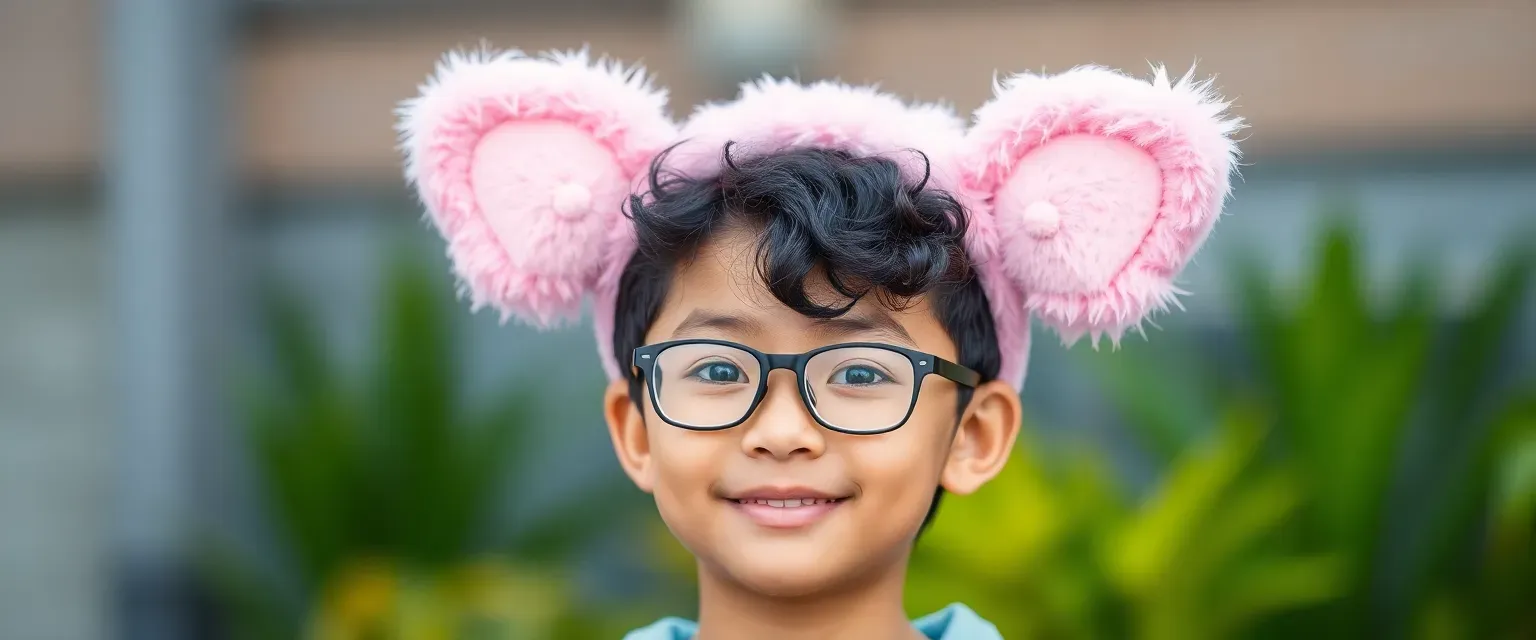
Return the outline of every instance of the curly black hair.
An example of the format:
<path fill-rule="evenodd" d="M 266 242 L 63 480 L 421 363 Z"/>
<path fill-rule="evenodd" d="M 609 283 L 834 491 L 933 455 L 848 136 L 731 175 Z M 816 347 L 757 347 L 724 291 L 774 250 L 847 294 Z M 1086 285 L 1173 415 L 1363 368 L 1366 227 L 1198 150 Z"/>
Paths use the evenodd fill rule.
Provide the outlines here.
<path fill-rule="evenodd" d="M 758 231 L 757 272 L 765 287 L 785 306 L 811 318 L 832 318 L 848 312 L 861 298 L 873 294 L 889 307 L 900 308 L 918 295 L 929 295 L 932 310 L 958 348 L 958 363 L 977 371 L 984 381 L 997 378 L 1001 357 L 988 302 L 973 272 L 963 242 L 968 222 L 967 213 L 952 195 L 928 186 L 926 177 L 914 184 L 904 178 L 899 163 L 886 156 L 862 156 L 821 148 L 792 148 L 736 162 L 727 143 L 722 152 L 722 171 L 717 177 L 695 178 L 668 171 L 665 152 L 652 161 L 648 176 L 648 192 L 631 196 L 625 210 L 636 226 L 638 247 L 620 277 L 612 351 L 622 371 L 633 371 L 628 360 L 655 319 L 668 292 L 677 266 L 694 257 L 702 245 L 729 226 L 749 225 Z M 807 296 L 807 278 L 816 273 L 842 298 L 837 304 L 823 305 Z M 640 406 L 640 378 L 630 375 L 630 397 Z M 925 530 L 936 512 L 942 493 L 940 488 L 922 525 Z M 957 416 L 969 404 L 971 389 L 961 388 Z"/>

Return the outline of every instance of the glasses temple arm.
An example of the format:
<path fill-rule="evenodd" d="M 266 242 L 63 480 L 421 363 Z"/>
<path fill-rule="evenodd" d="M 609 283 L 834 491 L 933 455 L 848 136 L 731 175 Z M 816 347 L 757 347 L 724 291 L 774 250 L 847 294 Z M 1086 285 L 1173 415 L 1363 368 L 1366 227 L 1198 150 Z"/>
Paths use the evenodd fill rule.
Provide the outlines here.
<path fill-rule="evenodd" d="M 979 385 L 981 381 L 981 377 L 979 373 L 967 367 L 949 361 L 942 358 L 934 357 L 935 365 L 935 372 L 942 376 L 955 382 L 973 388 Z"/>

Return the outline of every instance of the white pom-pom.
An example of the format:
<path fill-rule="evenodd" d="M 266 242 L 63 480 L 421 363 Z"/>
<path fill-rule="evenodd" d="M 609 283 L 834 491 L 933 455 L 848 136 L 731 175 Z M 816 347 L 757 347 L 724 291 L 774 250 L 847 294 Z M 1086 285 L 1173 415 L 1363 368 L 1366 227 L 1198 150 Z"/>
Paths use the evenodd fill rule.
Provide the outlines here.
<path fill-rule="evenodd" d="M 587 214 L 591 211 L 592 193 L 588 188 L 580 184 L 568 182 L 560 185 L 554 190 L 551 204 L 554 211 L 559 217 L 567 219 L 579 217 Z"/>
<path fill-rule="evenodd" d="M 1047 201 L 1041 200 L 1030 204 L 1021 212 L 1021 229 L 1030 236 L 1038 240 L 1043 240 L 1054 236 L 1060 230 L 1062 222 L 1060 213 L 1056 206 Z"/>

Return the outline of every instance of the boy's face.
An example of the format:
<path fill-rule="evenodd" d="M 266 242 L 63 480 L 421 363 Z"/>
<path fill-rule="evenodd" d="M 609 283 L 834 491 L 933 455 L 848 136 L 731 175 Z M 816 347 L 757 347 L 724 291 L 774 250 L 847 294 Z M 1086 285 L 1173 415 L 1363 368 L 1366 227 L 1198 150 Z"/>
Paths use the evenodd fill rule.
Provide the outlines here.
<path fill-rule="evenodd" d="M 647 397 L 643 414 L 635 410 L 622 380 L 611 386 L 606 408 L 619 459 L 640 488 L 652 493 L 666 525 L 711 573 L 761 593 L 780 596 L 808 595 L 901 568 L 938 486 L 965 494 L 995 475 L 1011 449 L 1018 422 L 1017 395 L 1005 385 L 990 382 L 979 389 L 964 418 L 957 420 L 958 385 L 937 375 L 925 378 L 910 418 L 898 430 L 876 435 L 851 435 L 828 430 L 814 420 L 802 402 L 793 371 L 777 369 L 768 375 L 766 393 L 754 412 L 742 424 L 720 431 L 691 431 L 664 423 Z M 867 296 L 840 319 L 810 319 L 779 303 L 763 286 L 753 264 L 755 237 L 749 233 L 726 233 L 702 249 L 697 259 L 678 268 L 667 299 L 645 338 L 646 344 L 689 338 L 725 339 L 768 353 L 799 353 L 832 343 L 877 342 L 907 347 L 956 361 L 956 346 L 923 299 L 898 312 Z M 807 280 L 812 299 L 821 304 L 840 304 L 823 281 Z M 755 501 L 798 498 L 816 503 L 797 507 Z"/>

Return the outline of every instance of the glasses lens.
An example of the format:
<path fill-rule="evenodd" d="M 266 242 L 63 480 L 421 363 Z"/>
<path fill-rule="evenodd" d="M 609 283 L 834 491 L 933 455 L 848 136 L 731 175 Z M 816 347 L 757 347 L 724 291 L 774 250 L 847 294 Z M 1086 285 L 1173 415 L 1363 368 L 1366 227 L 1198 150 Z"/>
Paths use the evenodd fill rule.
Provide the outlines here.
<path fill-rule="evenodd" d="M 733 347 L 711 344 L 684 344 L 666 348 L 658 356 L 650 383 L 654 386 L 657 410 L 672 421 L 696 428 L 722 427 L 737 422 L 746 415 L 756 394 L 761 374 L 759 361 L 750 353 Z"/>
<path fill-rule="evenodd" d="M 866 347 L 848 347 L 825 351 L 813 356 L 806 366 L 804 380 L 813 409 L 823 421 L 844 430 L 856 432 L 881 431 L 897 425 L 905 418 L 912 404 L 915 375 L 911 360 L 904 354 L 885 349 Z"/>

